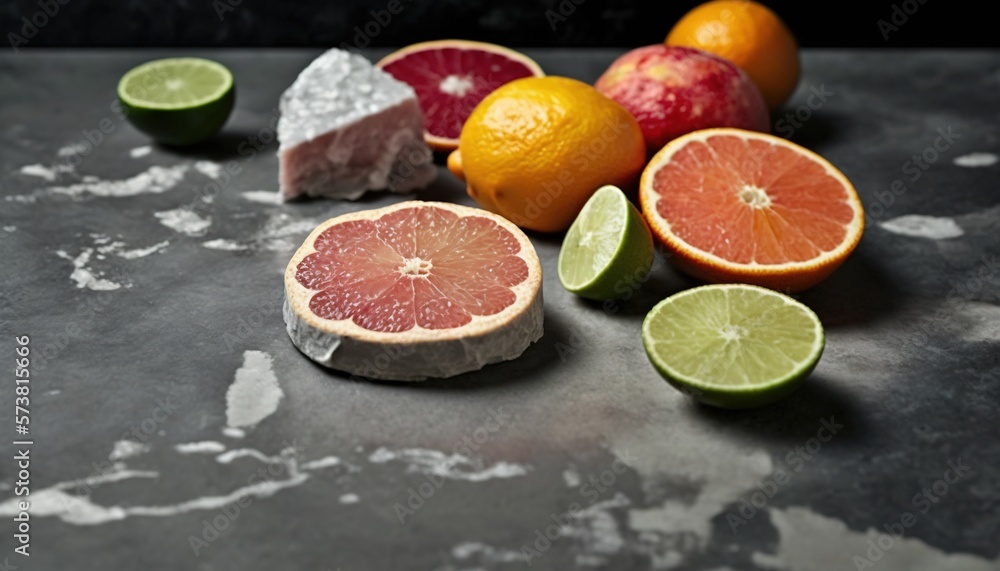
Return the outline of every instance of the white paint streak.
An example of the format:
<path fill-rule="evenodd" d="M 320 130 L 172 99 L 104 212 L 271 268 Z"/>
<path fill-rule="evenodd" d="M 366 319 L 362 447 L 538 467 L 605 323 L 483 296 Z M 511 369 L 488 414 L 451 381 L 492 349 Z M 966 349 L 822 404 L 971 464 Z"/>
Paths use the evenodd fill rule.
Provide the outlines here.
<path fill-rule="evenodd" d="M 171 243 L 168 241 L 163 241 L 148 247 L 129 250 L 118 250 L 114 252 L 120 257 L 130 260 L 145 257 L 154 253 L 160 252 Z"/>
<path fill-rule="evenodd" d="M 565 483 L 567 487 L 575 488 L 581 484 L 581 478 L 579 473 L 572 467 L 571 467 L 564 470 L 562 474 Z"/>
<path fill-rule="evenodd" d="M 112 451 L 109 456 L 109 460 L 116 461 L 134 457 L 145 453 L 149 451 L 150 447 L 146 444 L 141 443 L 129 440 L 121 440 L 114 443 Z"/>
<path fill-rule="evenodd" d="M 958 166 L 970 168 L 987 167 L 996 164 L 1000 159 L 996 154 L 985 152 L 975 152 L 969 154 L 963 155 L 955 158 L 953 162 Z"/>
<path fill-rule="evenodd" d="M 62 491 L 86 485 L 92 487 L 99 484 L 122 479 L 141 477 L 157 477 L 159 473 L 124 470 L 119 464 L 112 472 L 81 480 L 60 483 L 32 493 L 32 505 L 31 516 L 36 517 L 58 517 L 66 523 L 77 525 L 97 525 L 125 519 L 131 516 L 156 517 L 167 517 L 199 510 L 214 510 L 249 496 L 259 498 L 269 497 L 284 489 L 300 485 L 308 479 L 308 475 L 298 471 L 292 449 L 286 449 L 275 459 L 283 464 L 288 477 L 281 480 L 262 480 L 236 489 L 224 495 L 200 497 L 173 504 L 154 506 L 104 506 L 92 502 L 90 495 L 72 495 Z M 23 499 L 15 496 L 0 503 L 0 517 L 11 517 L 19 512 L 18 503 Z"/>
<path fill-rule="evenodd" d="M 202 246 L 210 249 L 232 251 L 259 249 L 274 251 L 284 251 L 294 249 L 299 242 L 286 239 L 290 236 L 304 236 L 311 232 L 320 222 L 312 219 L 298 220 L 291 220 L 288 214 L 280 213 L 270 218 L 262 230 L 250 239 L 242 241 L 237 241 L 226 239 L 215 239 L 203 242 Z"/>
<path fill-rule="evenodd" d="M 3 229 L 5 232 L 12 233 L 16 231 L 18 227 L 10 225 L 12 226 L 4 226 Z"/>
<path fill-rule="evenodd" d="M 608 558 L 619 552 L 625 545 L 616 518 L 607 510 L 626 507 L 631 503 L 628 498 L 618 492 L 612 499 L 598 502 L 574 514 L 570 525 L 560 528 L 561 536 L 575 538 L 580 542 L 581 550 L 576 559 L 577 566 L 602 566 L 608 564 Z"/>
<path fill-rule="evenodd" d="M 267 204 L 279 204 L 282 202 L 280 194 L 276 191 L 257 190 L 255 191 L 246 191 L 241 193 L 241 196 L 245 199 L 252 202 Z"/>
<path fill-rule="evenodd" d="M 408 462 L 407 471 L 431 474 L 450 479 L 477 482 L 497 478 L 509 478 L 527 474 L 528 467 L 506 462 L 501 462 L 485 468 L 481 462 L 459 454 L 448 455 L 440 451 L 414 448 L 395 451 L 380 447 L 369 456 L 369 461 L 375 463 L 384 463 L 395 460 Z"/>
<path fill-rule="evenodd" d="M 143 146 L 134 148 L 129 151 L 130 158 L 140 158 L 146 156 L 150 154 L 152 150 L 152 146 L 146 145 L 148 146 Z"/>
<path fill-rule="evenodd" d="M 88 152 L 91 147 L 86 143 L 81 142 L 67 145 L 58 149 L 57 154 L 60 157 L 67 157 Z"/>
<path fill-rule="evenodd" d="M 86 267 L 90 259 L 94 252 L 93 248 L 85 248 L 79 255 L 73 257 L 63 250 L 56 250 L 56 255 L 71 262 L 74 268 L 69 278 L 75 283 L 77 288 L 84 288 L 97 291 L 112 291 L 121 288 L 121 284 L 105 279 L 97 277 L 93 272 L 93 270 Z"/>
<path fill-rule="evenodd" d="M 218 178 L 222 171 L 222 165 L 220 164 L 208 161 L 197 161 L 194 165 L 195 170 L 210 178 Z"/>
<path fill-rule="evenodd" d="M 463 542 L 453 547 L 451 551 L 453 558 L 460 560 L 466 560 L 477 556 L 480 562 L 486 564 L 507 563 L 524 561 L 520 551 L 505 549 L 498 549 L 481 542 Z"/>
<path fill-rule="evenodd" d="M 217 509 L 247 496 L 259 498 L 271 496 L 281 490 L 302 484 L 308 479 L 308 475 L 292 472 L 288 478 L 283 480 L 264 480 L 236 489 L 226 495 L 200 497 L 175 504 L 156 506 L 104 506 L 93 503 L 88 496 L 76 496 L 65 493 L 54 487 L 41 490 L 32 494 L 32 517 L 58 517 L 66 523 L 77 525 L 97 525 L 122 520 L 130 516 L 167 517 L 193 511 Z M 17 514 L 17 504 L 20 498 L 14 497 L 0 504 L 0 517 L 9 517 Z"/>
<path fill-rule="evenodd" d="M 23 175 L 42 178 L 47 181 L 54 181 L 57 177 L 57 172 L 54 170 L 41 164 L 33 164 L 27 165 L 21 167 L 18 172 Z"/>
<path fill-rule="evenodd" d="M 957 322 L 951 326 L 963 340 L 971 342 L 987 342 L 996 343 L 1000 342 L 1000 306 L 985 302 L 969 301 L 952 308 L 952 314 Z"/>
<path fill-rule="evenodd" d="M 186 208 L 179 208 L 173 210 L 157 212 L 153 215 L 159 220 L 161 224 L 179 233 L 192 236 L 202 235 L 211 224 L 211 218 L 201 216 L 195 212 Z"/>
<path fill-rule="evenodd" d="M 303 463 L 301 466 L 301 470 L 315 470 L 340 465 L 342 460 L 335 456 L 327 456 L 322 458 Z"/>
<path fill-rule="evenodd" d="M 228 464 L 236 459 L 244 457 L 250 457 L 266 464 L 277 464 L 285 462 L 285 458 L 281 455 L 277 456 L 269 456 L 258 450 L 249 448 L 242 448 L 227 451 L 216 457 L 216 461 L 223 464 Z"/>
<path fill-rule="evenodd" d="M 243 244 L 234 241 L 220 238 L 221 239 L 215 239 L 203 242 L 202 246 L 209 249 L 227 251 L 242 251 L 251 249 L 251 245 Z"/>
<path fill-rule="evenodd" d="M 224 427 L 222 430 L 223 435 L 232 438 L 244 438 L 246 434 L 244 430 L 238 428 L 232 427 Z"/>
<path fill-rule="evenodd" d="M 643 487 L 653 506 L 629 510 L 629 526 L 636 532 L 651 532 L 675 537 L 687 534 L 706 545 L 712 534 L 712 520 L 728 504 L 738 500 L 744 491 L 753 489 L 754 484 L 774 470 L 769 454 L 744 442 L 735 442 L 725 434 L 714 434 L 718 429 L 696 424 L 682 414 L 673 414 L 667 427 L 650 425 L 625 437 L 613 446 L 619 456 L 642 477 Z M 664 480 L 687 482 L 700 487 L 696 497 L 664 496 L 662 487 Z M 665 429 L 670 430 L 671 438 L 658 437 Z M 629 455 L 631 449 L 643 450 L 641 454 Z M 684 397 L 676 394 L 674 402 L 681 403 Z"/>
<path fill-rule="evenodd" d="M 5 201 L 16 202 L 27 204 L 36 203 L 37 197 L 33 195 L 10 195 L 4 197 Z"/>
<path fill-rule="evenodd" d="M 339 497 L 339 502 L 342 504 L 354 504 L 359 503 L 360 499 L 357 495 L 352 493 L 347 493 L 349 494 L 344 494 Z"/>
<path fill-rule="evenodd" d="M 782 570 L 786 568 L 783 562 L 777 557 L 773 555 L 761 552 L 753 552 L 751 555 L 751 560 L 755 566 L 763 569 Z"/>
<path fill-rule="evenodd" d="M 880 535 L 885 533 L 884 529 L 868 528 L 866 532 L 860 532 L 849 529 L 843 521 L 818 514 L 806 508 L 794 506 L 784 510 L 769 507 L 772 524 L 777 528 L 780 539 L 776 558 L 791 569 L 813 569 L 818 561 L 831 568 L 849 569 L 867 567 L 863 562 L 856 563 L 854 556 L 866 558 L 870 547 L 869 541 L 877 542 Z M 889 571 L 938 571 L 944 569 L 961 569 L 965 571 L 995 571 L 1000 563 L 1000 558 L 992 560 L 961 553 L 946 553 L 917 539 L 904 536 L 893 543 L 876 562 L 877 567 Z"/>
<path fill-rule="evenodd" d="M 198 441 L 200 442 L 181 443 L 174 446 L 175 450 L 182 454 L 216 454 L 226 451 L 226 445 L 216 441 Z"/>
<path fill-rule="evenodd" d="M 80 183 L 59 187 L 49 187 L 49 191 L 56 194 L 62 194 L 75 197 L 87 194 L 102 197 L 125 197 L 143 194 L 157 194 L 171 190 L 179 183 L 190 168 L 190 165 L 177 165 L 172 167 L 154 166 L 130 178 L 121 180 L 105 180 L 94 177 L 87 179 Z"/>
<path fill-rule="evenodd" d="M 880 223 L 881 227 L 886 230 L 901 235 L 939 240 L 958 237 L 964 234 L 962 229 L 952 218 L 918 215 L 906 215 Z"/>
<path fill-rule="evenodd" d="M 246 427 L 256 425 L 274 412 L 283 396 L 283 392 L 272 367 L 272 359 L 270 355 L 261 351 L 248 350 L 244 352 L 242 366 L 236 372 L 234 381 L 227 390 L 227 425 L 231 427 Z"/>

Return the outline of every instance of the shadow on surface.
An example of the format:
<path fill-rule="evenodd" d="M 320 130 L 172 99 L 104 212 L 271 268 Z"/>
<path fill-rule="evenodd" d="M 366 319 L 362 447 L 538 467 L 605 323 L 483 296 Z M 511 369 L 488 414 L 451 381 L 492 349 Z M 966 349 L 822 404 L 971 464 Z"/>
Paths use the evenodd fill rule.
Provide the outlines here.
<path fill-rule="evenodd" d="M 277 150 L 278 144 L 274 136 L 267 145 L 257 139 L 257 133 L 245 132 L 222 131 L 210 138 L 194 145 L 182 147 L 156 144 L 157 148 L 165 152 L 190 158 L 207 160 L 218 162 L 243 158 L 265 154 L 274 154 Z"/>
<path fill-rule="evenodd" d="M 625 294 L 622 299 L 601 302 L 577 297 L 576 303 L 582 310 L 599 311 L 610 317 L 629 318 L 638 316 L 643 317 L 659 302 L 673 294 L 704 284 L 683 273 L 666 260 L 658 256 L 656 261 L 648 276 L 644 281 L 640 280 L 621 282 Z"/>
<path fill-rule="evenodd" d="M 876 265 L 873 264 L 857 251 L 824 282 L 798 296 L 801 301 L 815 311 L 826 328 L 849 326 L 874 321 L 891 313 L 899 304 L 901 295 Z"/>
<path fill-rule="evenodd" d="M 741 411 L 724 410 L 691 402 L 697 417 L 708 423 L 758 440 L 763 439 L 778 445 L 803 445 L 808 440 L 817 436 L 817 432 L 824 426 L 823 421 L 843 425 L 830 440 L 837 442 L 856 442 L 862 440 L 865 430 L 865 424 L 860 407 L 854 401 L 855 397 L 821 377 L 812 374 L 798 391 L 778 403 L 757 409 Z"/>
<path fill-rule="evenodd" d="M 509 361 L 487 365 L 482 369 L 443 379 L 430 379 L 420 382 L 367 379 L 324 367 L 314 362 L 310 361 L 316 369 L 331 377 L 332 381 L 340 382 L 344 381 L 365 382 L 402 389 L 429 390 L 452 390 L 465 391 L 490 389 L 503 386 L 505 388 L 515 385 L 536 382 L 541 378 L 539 374 L 546 369 L 563 364 L 560 355 L 561 348 L 571 346 L 570 331 L 554 312 L 546 311 L 543 336 L 524 351 L 521 356 Z"/>
<path fill-rule="evenodd" d="M 772 128 L 774 134 L 814 151 L 838 136 L 836 124 L 840 121 L 827 113 L 813 111 L 805 104 L 797 106 L 783 108 L 772 115 Z M 796 115 L 799 109 L 806 109 L 810 111 L 810 115 L 804 120 L 800 119 L 806 112 Z"/>

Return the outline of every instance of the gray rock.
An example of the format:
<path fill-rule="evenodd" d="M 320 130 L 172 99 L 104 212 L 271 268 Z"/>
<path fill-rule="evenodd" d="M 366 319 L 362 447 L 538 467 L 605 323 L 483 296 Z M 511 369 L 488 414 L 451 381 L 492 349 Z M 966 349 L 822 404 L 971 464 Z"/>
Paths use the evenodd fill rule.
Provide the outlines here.
<path fill-rule="evenodd" d="M 331 49 L 312 62 L 283 94 L 280 103 L 281 117 L 278 124 L 279 152 L 279 178 L 282 197 L 288 200 L 304 195 L 354 200 L 369 190 L 404 192 L 425 187 L 436 175 L 431 152 L 423 141 L 422 115 L 413 89 L 374 66 L 362 56 L 338 49 Z"/>

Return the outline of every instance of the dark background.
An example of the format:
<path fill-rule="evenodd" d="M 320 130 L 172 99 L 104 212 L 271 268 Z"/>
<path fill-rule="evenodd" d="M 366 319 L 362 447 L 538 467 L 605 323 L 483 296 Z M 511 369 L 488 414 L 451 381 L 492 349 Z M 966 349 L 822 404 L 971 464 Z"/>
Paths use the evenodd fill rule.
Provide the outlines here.
<path fill-rule="evenodd" d="M 0 28 L 9 46 L 12 32 L 27 40 L 19 47 L 54 46 L 317 46 L 398 46 L 429 39 L 452 38 L 478 39 L 518 47 L 633 47 L 662 41 L 675 21 L 701 0 L 681 1 L 521 0 L 502 2 L 482 0 L 303 0 L 282 2 L 259 0 L 3 0 L 0 4 Z M 784 18 L 804 47 L 992 47 L 998 45 L 995 19 L 982 9 L 993 2 L 974 7 L 951 0 L 871 0 L 853 5 L 845 2 L 789 1 L 764 1 Z M 47 20 L 29 39 L 22 19 L 40 13 L 35 22 Z M 902 24 L 885 37 L 877 21 L 890 21 L 897 6 L 896 22 Z M 396 15 L 383 12 L 382 25 L 370 11 L 383 11 L 394 1 L 401 7 Z M 41 12 L 43 3 L 59 9 L 51 18 Z M 565 14 L 565 20 L 550 21 L 545 11 Z"/>

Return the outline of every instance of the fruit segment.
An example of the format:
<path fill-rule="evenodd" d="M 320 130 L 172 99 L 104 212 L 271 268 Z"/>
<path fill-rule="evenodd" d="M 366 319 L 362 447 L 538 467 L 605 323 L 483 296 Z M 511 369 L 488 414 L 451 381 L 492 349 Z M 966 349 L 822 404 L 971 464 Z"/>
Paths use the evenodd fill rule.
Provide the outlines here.
<path fill-rule="evenodd" d="M 670 384 L 703 403 L 724 408 L 748 408 L 771 403 L 793 392 L 815 367 L 824 349 L 824 332 L 818 317 L 804 305 L 786 296 L 763 288 L 740 284 L 726 284 L 694 288 L 671 296 L 653 308 L 644 321 L 642 331 L 643 343 L 651 363 Z"/>
<path fill-rule="evenodd" d="M 505 219 L 477 209 L 442 203 L 404 202 L 387 208 L 349 214 L 328 221 L 315 230 L 289 263 L 285 273 L 286 299 L 285 318 L 292 341 L 306 355 L 324 365 L 367 377 L 394 380 L 418 380 L 430 377 L 445 377 L 480 368 L 489 363 L 515 358 L 542 335 L 541 271 L 535 251 L 523 233 Z"/>
<path fill-rule="evenodd" d="M 354 200 L 369 190 L 389 190 L 395 192 L 406 192 L 426 186 L 436 175 L 431 153 L 422 140 L 423 121 L 413 89 L 371 65 L 363 56 L 332 48 L 312 62 L 282 96 L 280 106 L 282 115 L 278 124 L 280 185 L 282 197 L 287 200 L 304 195 Z"/>
<path fill-rule="evenodd" d="M 604 300 L 628 296 L 633 293 L 638 284 L 646 280 L 652 263 L 654 254 L 651 234 L 642 216 L 619 188 L 609 185 L 601 188 L 590 198 L 565 236 L 558 261 L 558 272 L 561 283 L 568 291 L 589 299 Z"/>
<path fill-rule="evenodd" d="M 863 228 L 863 214 L 859 198 L 848 179 L 824 158 L 781 138 L 736 129 L 709 129 L 688 134 L 671 142 L 652 159 L 643 174 L 640 191 L 643 212 L 654 234 L 674 253 L 677 266 L 696 277 L 715 282 L 745 282 L 786 291 L 800 291 L 821 282 L 849 256 L 860 239 Z"/>
<path fill-rule="evenodd" d="M 498 87 L 518 78 L 544 75 L 540 67 L 533 61 L 524 55 L 504 47 L 488 43 L 458 40 L 440 40 L 411 45 L 385 57 L 376 64 L 397 79 L 414 87 L 424 115 L 425 138 L 428 144 L 436 150 L 451 150 L 457 147 L 462 128 L 469 115 L 479 102 Z"/>

